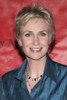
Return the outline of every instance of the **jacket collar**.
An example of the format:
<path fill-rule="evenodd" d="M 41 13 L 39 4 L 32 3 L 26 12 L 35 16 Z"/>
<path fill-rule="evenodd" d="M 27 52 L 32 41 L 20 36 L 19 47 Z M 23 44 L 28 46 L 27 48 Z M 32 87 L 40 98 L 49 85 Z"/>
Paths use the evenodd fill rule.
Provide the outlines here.
<path fill-rule="evenodd" d="M 49 56 L 47 54 L 47 58 L 45 68 L 45 74 L 49 77 L 56 82 L 57 82 L 57 76 L 56 63 L 55 62 L 51 60 Z"/>
<path fill-rule="evenodd" d="M 23 63 L 19 69 L 18 70 L 18 71 L 16 75 L 16 79 L 21 80 L 21 81 L 25 79 L 25 71 L 27 63 L 27 59 L 25 59 Z"/>
<path fill-rule="evenodd" d="M 55 62 L 54 62 L 50 59 L 48 55 L 47 56 L 45 68 L 45 70 L 44 74 L 45 74 L 49 77 L 56 82 L 57 82 L 57 74 L 56 69 Z M 27 63 L 27 59 L 25 59 L 25 60 L 19 69 L 19 71 L 17 73 L 16 78 L 20 80 L 26 79 L 25 78 L 25 71 Z"/>

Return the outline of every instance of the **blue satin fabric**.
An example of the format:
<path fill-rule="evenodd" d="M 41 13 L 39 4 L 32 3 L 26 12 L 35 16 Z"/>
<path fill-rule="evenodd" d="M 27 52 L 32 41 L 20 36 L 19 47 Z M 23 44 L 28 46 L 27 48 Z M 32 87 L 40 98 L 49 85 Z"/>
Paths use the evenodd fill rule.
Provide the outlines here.
<path fill-rule="evenodd" d="M 67 100 L 67 66 L 62 65 L 52 61 L 47 55 L 46 65 L 43 77 L 40 80 L 33 88 L 33 90 L 32 88 L 30 95 L 29 93 L 26 86 L 26 81 L 25 72 L 27 61 L 28 60 L 25 60 L 21 67 L 12 71 L 11 71 L 7 73 L 3 76 L 2 76 L 1 80 L 2 84 L 1 85 L 2 89 L 1 100 Z"/>

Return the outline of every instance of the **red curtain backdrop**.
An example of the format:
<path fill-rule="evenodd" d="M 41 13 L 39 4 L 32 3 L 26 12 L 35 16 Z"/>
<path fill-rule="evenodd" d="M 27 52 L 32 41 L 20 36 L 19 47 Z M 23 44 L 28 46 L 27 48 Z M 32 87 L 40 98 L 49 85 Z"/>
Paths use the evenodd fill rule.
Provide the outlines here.
<path fill-rule="evenodd" d="M 62 64 L 67 65 L 67 0 L 0 0 L 0 77 L 7 72 L 16 68 L 20 67 L 21 63 L 22 65 L 23 59 L 19 54 L 18 51 L 15 47 L 14 38 L 14 21 L 15 17 L 20 10 L 25 6 L 30 5 L 34 3 L 42 4 L 42 5 L 50 10 L 53 14 L 55 20 L 56 34 L 55 45 L 50 55 L 50 56 L 53 60 Z"/>

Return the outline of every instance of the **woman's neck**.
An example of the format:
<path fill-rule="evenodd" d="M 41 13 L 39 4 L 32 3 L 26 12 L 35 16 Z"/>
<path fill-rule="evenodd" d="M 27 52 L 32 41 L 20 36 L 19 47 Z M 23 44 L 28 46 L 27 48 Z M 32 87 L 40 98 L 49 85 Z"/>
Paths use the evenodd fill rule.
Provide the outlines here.
<path fill-rule="evenodd" d="M 27 69 L 26 69 L 28 74 L 30 75 L 28 76 L 32 76 L 30 77 L 35 78 L 43 74 L 44 72 L 46 60 L 46 57 L 44 57 L 38 60 L 34 60 L 29 58 L 27 58 L 28 64 L 27 65 Z"/>

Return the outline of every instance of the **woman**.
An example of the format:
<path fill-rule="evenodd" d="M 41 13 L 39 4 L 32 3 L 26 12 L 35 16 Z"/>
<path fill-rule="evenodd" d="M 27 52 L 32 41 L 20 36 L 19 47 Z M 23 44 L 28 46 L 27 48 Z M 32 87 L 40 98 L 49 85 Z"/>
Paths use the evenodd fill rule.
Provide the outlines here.
<path fill-rule="evenodd" d="M 50 52 L 51 47 L 50 47 L 54 41 L 55 35 L 55 28 L 54 21 L 52 15 L 50 11 L 42 7 L 43 6 L 33 5 L 35 6 L 26 7 L 22 9 L 16 17 L 15 20 L 15 38 L 17 41 L 21 49 L 24 53 L 26 56 L 26 58 L 24 62 L 21 66 L 20 68 L 14 70 L 7 73 L 3 76 L 2 77 L 1 82 L 2 80 L 2 100 L 63 100 L 63 99 L 65 95 L 65 91 L 67 91 L 66 87 L 67 85 L 67 66 L 62 65 L 55 62 L 51 60 L 48 56 L 49 50 Z"/>

